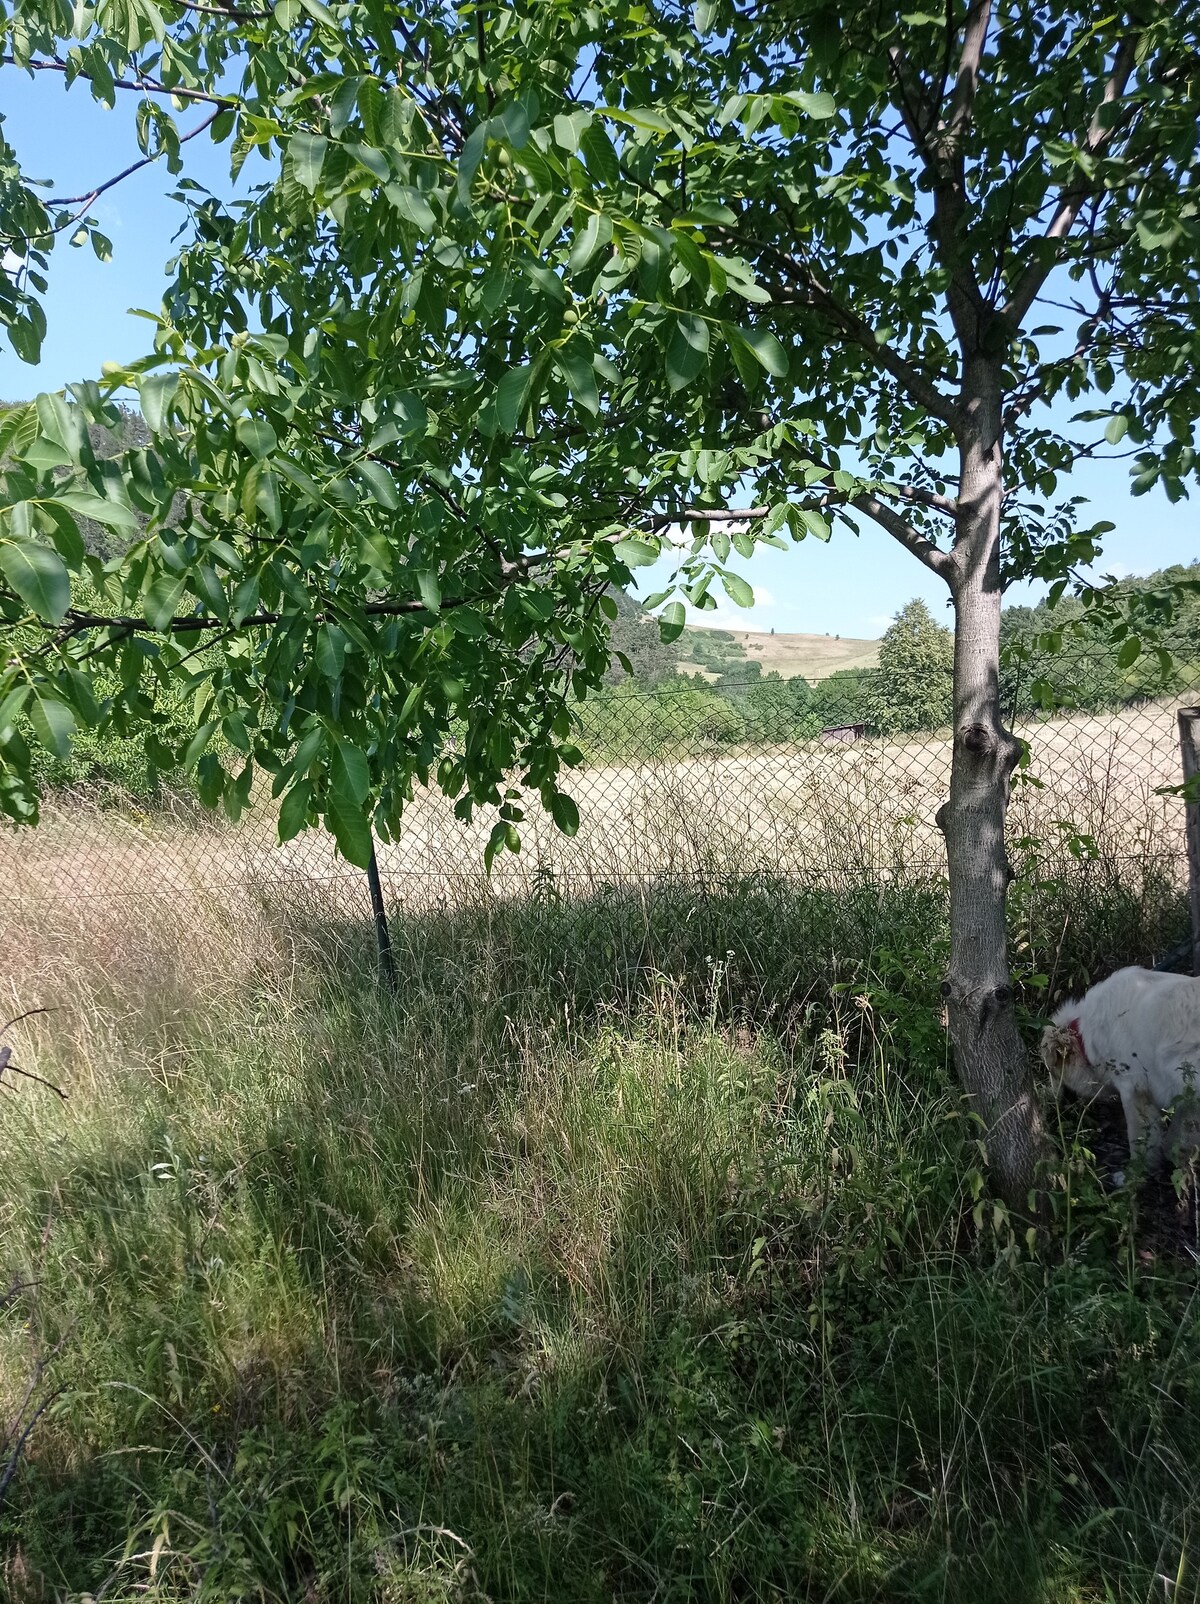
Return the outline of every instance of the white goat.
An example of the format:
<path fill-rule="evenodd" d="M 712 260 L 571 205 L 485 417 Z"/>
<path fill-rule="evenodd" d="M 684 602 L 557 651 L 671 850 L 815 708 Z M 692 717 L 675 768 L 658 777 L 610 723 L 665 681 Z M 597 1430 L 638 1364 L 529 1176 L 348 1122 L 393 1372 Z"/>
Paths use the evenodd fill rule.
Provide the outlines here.
<path fill-rule="evenodd" d="M 1168 1130 L 1164 1132 L 1161 1113 L 1200 1089 L 1200 979 L 1134 967 L 1120 970 L 1090 989 L 1082 999 L 1066 1003 L 1056 1011 L 1042 1036 L 1041 1055 L 1057 1096 L 1065 1085 L 1081 1097 L 1092 1098 L 1115 1092 L 1124 1107 L 1132 1158 L 1144 1147 L 1148 1169 L 1160 1169 L 1167 1154 L 1195 1144 L 1198 1128 L 1194 1109 L 1176 1109 Z"/>

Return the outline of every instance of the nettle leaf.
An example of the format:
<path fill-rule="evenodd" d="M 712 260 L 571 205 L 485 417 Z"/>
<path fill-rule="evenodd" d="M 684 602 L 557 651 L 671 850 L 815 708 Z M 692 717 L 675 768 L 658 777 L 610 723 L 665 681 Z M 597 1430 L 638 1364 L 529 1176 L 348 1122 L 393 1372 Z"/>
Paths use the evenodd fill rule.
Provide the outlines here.
<path fill-rule="evenodd" d="M 683 389 L 695 379 L 705 366 L 708 357 L 710 338 L 709 326 L 706 320 L 694 314 L 678 314 L 675 319 L 666 354 L 666 373 L 669 386 L 674 392 Z"/>
<path fill-rule="evenodd" d="M 49 547 L 33 541 L 4 539 L 0 536 L 0 570 L 20 599 L 38 616 L 56 625 L 62 622 L 70 605 L 70 582 L 67 569 L 58 553 Z"/>

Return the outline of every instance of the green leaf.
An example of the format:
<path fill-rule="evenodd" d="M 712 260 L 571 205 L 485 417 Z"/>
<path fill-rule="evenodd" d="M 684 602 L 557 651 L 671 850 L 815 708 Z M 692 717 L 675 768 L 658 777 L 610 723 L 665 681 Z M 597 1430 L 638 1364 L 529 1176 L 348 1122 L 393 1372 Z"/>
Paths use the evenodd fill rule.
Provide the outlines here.
<path fill-rule="evenodd" d="M 1106 441 L 1111 444 L 1116 445 L 1125 437 L 1129 426 L 1129 418 L 1124 414 L 1113 414 L 1107 423 L 1104 433 Z"/>
<path fill-rule="evenodd" d="M 400 507 L 400 496 L 394 481 L 384 464 L 371 460 L 365 460 L 355 465 L 353 472 L 355 477 L 374 501 L 386 510 L 393 511 Z"/>
<path fill-rule="evenodd" d="M 184 768 L 190 771 L 196 768 L 219 725 L 220 720 L 214 718 L 206 721 L 198 728 L 186 748 L 183 759 Z"/>
<path fill-rule="evenodd" d="M 278 825 L 279 840 L 283 844 L 293 839 L 306 827 L 311 797 L 311 787 L 306 780 L 297 780 L 284 796 L 280 806 Z"/>
<path fill-rule="evenodd" d="M 436 613 L 440 611 L 442 598 L 440 586 L 436 574 L 429 571 L 420 571 L 415 576 L 418 591 L 423 606 L 431 612 Z"/>
<path fill-rule="evenodd" d="M 571 797 L 561 792 L 554 792 L 551 797 L 550 808 L 553 819 L 558 829 L 569 838 L 575 836 L 579 827 L 580 817 L 577 805 Z"/>
<path fill-rule="evenodd" d="M 596 114 L 608 120 L 634 127 L 642 130 L 667 134 L 675 132 L 675 124 L 663 113 L 651 108 L 635 108 L 600 106 L 596 108 Z M 572 145 L 565 148 L 573 150 L 576 146 Z"/>
<path fill-rule="evenodd" d="M 139 397 L 142 414 L 152 433 L 157 435 L 163 431 L 178 390 L 179 381 L 177 373 L 147 375 L 142 381 L 139 388 Z"/>
<path fill-rule="evenodd" d="M 327 679 L 336 680 L 342 675 L 347 643 L 347 638 L 343 631 L 334 624 L 326 623 L 321 625 L 317 632 L 314 654 L 314 659 L 318 669 Z"/>
<path fill-rule="evenodd" d="M 666 643 L 670 643 L 678 639 L 683 632 L 686 621 L 686 610 L 684 604 L 677 599 L 667 605 L 659 616 L 660 638 Z"/>
<path fill-rule="evenodd" d="M 600 402 L 593 362 L 593 351 L 586 341 L 580 339 L 571 341 L 556 353 L 556 362 L 576 402 L 592 416 L 598 415 Z"/>
<path fill-rule="evenodd" d="M 174 617 L 187 583 L 186 577 L 163 572 L 154 581 L 145 595 L 144 606 L 147 621 L 156 631 L 165 631 Z"/>
<path fill-rule="evenodd" d="M 612 187 L 620 179 L 620 165 L 616 150 L 601 124 L 594 120 L 582 133 L 579 148 L 590 177 L 596 181 Z"/>
<path fill-rule="evenodd" d="M 569 268 L 572 273 L 581 272 L 598 252 L 611 243 L 613 232 L 612 222 L 605 214 L 593 212 L 589 215 L 583 231 L 576 236 L 569 258 Z"/>
<path fill-rule="evenodd" d="M 531 124 L 531 104 L 523 97 L 513 101 L 492 117 L 490 131 L 492 137 L 503 140 L 515 149 L 522 149 L 528 141 Z"/>
<path fill-rule="evenodd" d="M 423 234 L 434 233 L 437 225 L 435 216 L 424 195 L 415 187 L 389 183 L 384 192 L 386 198 L 401 217 Z"/>
<path fill-rule="evenodd" d="M 495 401 L 497 422 L 503 433 L 515 434 L 528 391 L 532 369 L 529 363 L 509 370 L 501 379 L 497 387 Z"/>
<path fill-rule="evenodd" d="M 801 508 L 795 510 L 799 520 L 804 527 L 817 538 L 825 542 L 831 538 L 831 527 L 827 519 L 821 514 L 813 509 Z"/>
<path fill-rule="evenodd" d="M 54 501 L 76 514 L 113 528 L 132 530 L 138 527 L 137 515 L 131 507 L 110 500 L 92 492 L 80 490 L 64 490 L 55 493 Z"/>
<path fill-rule="evenodd" d="M 617 558 L 629 568 L 647 566 L 658 560 L 659 546 L 634 537 L 629 537 L 615 543 L 613 549 Z"/>
<path fill-rule="evenodd" d="M 705 366 L 709 349 L 709 325 L 704 319 L 693 314 L 680 314 L 675 319 L 666 354 L 666 375 L 671 391 L 681 390 L 693 381 Z"/>
<path fill-rule="evenodd" d="M 770 331 L 760 328 L 751 329 L 741 328 L 739 334 L 764 370 L 776 378 L 786 377 L 789 367 L 788 357 L 781 343 Z"/>
<path fill-rule="evenodd" d="M 240 443 L 257 461 L 261 461 L 276 451 L 279 443 L 274 429 L 264 418 L 244 417 L 237 422 L 235 433 Z"/>
<path fill-rule="evenodd" d="M 748 608 L 752 607 L 754 603 L 753 588 L 744 578 L 730 571 L 722 571 L 721 578 L 723 587 L 730 600 L 739 607 Z"/>
<path fill-rule="evenodd" d="M 1141 640 L 1136 637 L 1129 637 L 1122 645 L 1117 658 L 1117 666 L 1123 670 L 1133 665 L 1142 654 L 1143 648 Z"/>
<path fill-rule="evenodd" d="M 69 756 L 71 738 L 76 726 L 75 715 L 67 704 L 36 691 L 29 707 L 29 719 L 35 735 L 41 744 L 62 760 Z"/>
<path fill-rule="evenodd" d="M 399 427 L 403 438 L 425 434 L 428 427 L 428 412 L 424 402 L 413 391 L 401 391 L 392 396 L 389 416 L 393 418 Z"/>
<path fill-rule="evenodd" d="M 288 150 L 291 166 L 296 182 L 310 194 L 315 193 L 321 176 L 329 142 L 324 136 L 302 132 L 292 135 Z"/>
<path fill-rule="evenodd" d="M 326 822 L 334 836 L 338 849 L 347 861 L 365 870 L 369 865 L 372 849 L 372 834 L 370 824 L 362 807 L 356 804 L 345 794 L 335 790 L 328 798 L 325 816 Z"/>
<path fill-rule="evenodd" d="M 260 472 L 255 489 L 255 507 L 263 516 L 273 532 L 278 531 L 282 522 L 282 512 L 278 479 L 275 473 L 270 469 Z"/>
<path fill-rule="evenodd" d="M 13 541 L 0 538 L 0 570 L 21 600 L 39 616 L 54 624 L 62 622 L 70 604 L 70 584 L 68 572 L 59 554 L 47 546 L 31 541 Z"/>
<path fill-rule="evenodd" d="M 826 120 L 835 116 L 837 108 L 833 96 L 826 92 L 792 91 L 781 97 L 803 111 L 810 117 L 820 120 Z"/>
<path fill-rule="evenodd" d="M 0 745 L 6 740 L 12 729 L 16 719 L 22 710 L 31 693 L 28 684 L 22 684 L 12 689 L 0 701 Z"/>
<path fill-rule="evenodd" d="M 361 750 L 350 741 L 338 740 L 333 752 L 330 767 L 331 780 L 335 790 L 341 790 L 359 805 L 365 803 L 370 791 L 370 772 L 368 760 Z"/>

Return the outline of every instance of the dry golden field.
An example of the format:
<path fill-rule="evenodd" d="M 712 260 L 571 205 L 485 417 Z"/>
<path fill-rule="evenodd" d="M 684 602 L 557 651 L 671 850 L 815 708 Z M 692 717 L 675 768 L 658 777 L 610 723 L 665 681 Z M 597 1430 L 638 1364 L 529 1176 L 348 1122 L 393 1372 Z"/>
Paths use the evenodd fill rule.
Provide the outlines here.
<path fill-rule="evenodd" d="M 945 738 L 833 748 L 816 743 L 582 770 L 569 781 L 583 820 L 573 841 L 560 835 L 532 798 L 520 856 L 499 859 L 490 889 L 503 894 L 551 877 L 563 893 L 623 882 L 768 873 L 835 881 L 941 871 L 943 849 L 933 818 L 948 787 L 950 748 Z M 236 826 L 185 807 L 165 816 L 79 804 L 49 807 L 38 830 L 0 832 L 0 910 L 6 918 L 10 952 L 20 952 L 20 927 L 46 929 L 82 915 L 114 945 L 132 939 L 150 902 L 183 912 L 197 900 L 222 907 L 231 932 L 243 927 L 248 908 L 264 896 L 310 898 L 356 912 L 365 909 L 364 876 L 338 857 L 330 837 L 316 831 L 280 847 L 267 808 L 255 809 Z M 1175 864 L 1183 854 L 1182 806 L 1159 791 L 1179 778 L 1174 702 L 1156 702 L 1115 715 L 1066 717 L 1023 728 L 1032 759 L 1018 777 L 1011 813 L 1013 845 L 1034 837 L 1049 854 L 1074 848 L 1112 863 Z M 482 890 L 482 852 L 492 820 L 484 815 L 471 828 L 458 824 L 441 794 L 426 792 L 411 804 L 401 841 L 378 848 L 381 874 L 389 900 L 421 907 Z"/>
<path fill-rule="evenodd" d="M 812 681 L 824 678 L 838 670 L 875 667 L 878 662 L 879 641 L 803 633 L 776 633 L 734 630 L 721 632 L 729 635 L 746 663 L 759 663 L 764 673 L 776 672 L 786 679 L 798 675 Z M 680 672 L 710 673 L 703 663 L 689 661 L 680 663 Z M 702 632 L 705 626 L 693 623 L 683 641 Z"/>

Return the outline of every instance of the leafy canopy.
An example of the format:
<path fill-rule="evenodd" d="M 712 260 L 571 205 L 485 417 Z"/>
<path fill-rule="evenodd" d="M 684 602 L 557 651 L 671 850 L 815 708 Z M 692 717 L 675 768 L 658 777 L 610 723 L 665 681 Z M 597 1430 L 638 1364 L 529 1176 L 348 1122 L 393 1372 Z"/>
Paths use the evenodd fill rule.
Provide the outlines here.
<path fill-rule="evenodd" d="M 516 845 L 526 787 L 570 830 L 576 814 L 558 781 L 573 760 L 570 702 L 604 679 L 611 596 L 671 538 L 679 550 L 678 582 L 658 596 L 668 636 L 682 628 L 683 606 L 752 599 L 729 558 L 871 517 L 931 565 L 955 530 L 959 388 L 974 356 L 1002 356 L 1006 406 L 1006 551 L 1009 571 L 1062 578 L 1096 549 L 1071 504 L 1051 505 L 1072 459 L 1107 440 L 1135 450 L 1136 486 L 1181 494 L 1196 465 L 1198 20 L 1188 3 L 1097 14 L 1092 7 L 960 4 L 896 17 L 865 6 L 546 0 L 472 7 L 282 0 L 268 8 L 117 0 L 102 7 L 29 0 L 0 15 L 4 60 L 105 102 L 134 94 L 141 156 L 178 172 L 185 235 L 147 357 L 0 417 L 0 612 L 10 643 L 0 674 L 0 807 L 17 819 L 37 817 L 32 741 L 61 753 L 76 728 L 163 727 L 148 743 L 152 763 L 195 766 L 202 795 L 236 813 L 263 772 L 281 801 L 284 836 L 324 817 L 354 862 L 369 851 L 369 826 L 395 831 L 412 786 L 434 775 L 463 812 L 499 804 L 491 850 Z M 21 356 L 37 359 L 49 253 L 64 238 L 108 254 L 90 205 L 43 196 L 0 141 L 1 320 Z M 202 137 L 224 146 L 243 198 L 225 204 L 186 177 L 187 141 Z M 88 434 L 132 395 L 147 426 L 147 442 L 100 459 Z M 111 532 L 111 556 L 85 549 L 82 519 Z M 1087 396 L 1104 398 L 1073 424 L 1062 419 Z"/>

